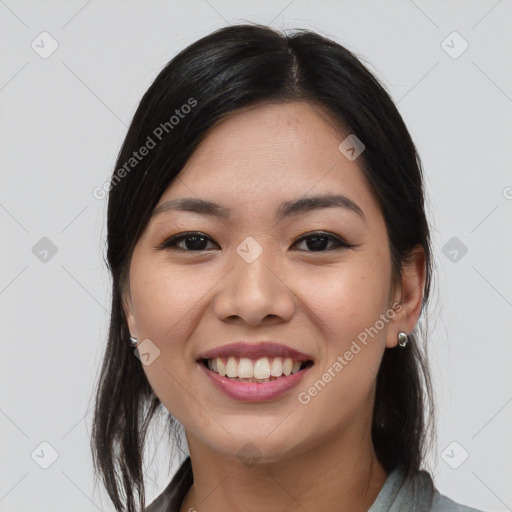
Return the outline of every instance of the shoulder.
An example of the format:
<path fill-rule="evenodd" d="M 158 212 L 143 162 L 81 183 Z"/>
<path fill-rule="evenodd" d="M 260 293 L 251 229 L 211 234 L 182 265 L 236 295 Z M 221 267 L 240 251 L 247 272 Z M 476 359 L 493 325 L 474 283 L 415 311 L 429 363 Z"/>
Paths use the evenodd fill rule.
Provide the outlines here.
<path fill-rule="evenodd" d="M 434 497 L 432 505 L 432 511 L 461 512 L 482 512 L 484 511 L 460 504 L 441 494 L 436 490 L 435 491 Z"/>
<path fill-rule="evenodd" d="M 420 470 L 405 480 L 410 482 L 409 487 L 406 482 L 404 487 L 415 491 L 417 500 L 418 511 L 439 512 L 483 512 L 483 511 L 461 504 L 440 493 L 435 486 L 432 477 L 427 471 Z M 429 503 L 428 508 L 422 508 L 422 503 Z"/>
<path fill-rule="evenodd" d="M 394 469 L 389 475 L 383 487 L 376 500 L 368 512 L 483 512 L 483 511 L 460 504 L 441 494 L 435 487 L 432 477 L 428 472 L 421 470 L 406 476 L 404 472 L 398 469 Z"/>

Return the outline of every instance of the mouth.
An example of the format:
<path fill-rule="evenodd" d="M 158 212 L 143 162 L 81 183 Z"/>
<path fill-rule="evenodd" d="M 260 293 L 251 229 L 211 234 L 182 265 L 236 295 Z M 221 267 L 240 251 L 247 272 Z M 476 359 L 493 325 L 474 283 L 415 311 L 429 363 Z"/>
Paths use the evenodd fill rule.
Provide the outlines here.
<path fill-rule="evenodd" d="M 270 340 L 250 341 L 243 340 L 211 349 L 199 355 L 196 361 L 200 369 L 216 389 L 231 399 L 247 402 L 259 402 L 275 400 L 286 395 L 303 380 L 314 363 L 313 357 L 283 344 L 274 342 Z"/>
<path fill-rule="evenodd" d="M 201 358 L 198 362 L 202 364 L 208 371 L 235 382 L 259 383 L 261 384 L 282 379 L 301 372 L 309 368 L 314 364 L 311 359 L 303 360 L 299 360 L 288 357 L 264 357 L 254 358 L 229 356 L 227 357 Z"/>
<path fill-rule="evenodd" d="M 219 391 L 230 399 L 245 402 L 266 402 L 276 400 L 289 394 L 305 377 L 313 365 L 312 360 L 300 361 L 278 357 L 269 358 L 265 357 L 254 360 L 247 358 L 237 358 L 232 356 L 225 358 L 200 359 L 198 366 L 209 381 Z"/>

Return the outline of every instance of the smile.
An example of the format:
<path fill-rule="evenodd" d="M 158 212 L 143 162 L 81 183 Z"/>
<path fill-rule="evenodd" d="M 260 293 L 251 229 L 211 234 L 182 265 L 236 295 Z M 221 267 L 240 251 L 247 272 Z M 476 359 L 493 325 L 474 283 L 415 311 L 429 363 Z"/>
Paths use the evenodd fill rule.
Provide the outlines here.
<path fill-rule="evenodd" d="M 244 357 L 238 357 L 230 356 L 228 357 L 218 357 L 210 359 L 203 359 L 202 363 L 212 372 L 235 381 L 242 382 L 255 382 L 262 383 L 269 382 L 298 373 L 313 364 L 312 360 L 302 361 L 294 360 L 290 357 L 263 357 L 255 359 Z"/>
<path fill-rule="evenodd" d="M 294 388 L 298 386 L 305 376 L 313 366 L 313 361 L 309 360 L 301 362 L 285 358 L 261 358 L 253 360 L 246 358 L 232 358 L 227 358 L 204 359 L 198 362 L 198 366 L 213 387 L 229 398 L 239 401 L 252 403 L 257 402 L 265 402 L 285 397 Z M 277 373 L 281 364 L 280 376 L 275 376 L 270 373 L 269 377 L 261 378 L 254 377 L 254 373 L 261 376 L 266 375 L 274 369 L 274 373 Z M 232 377 L 219 373 L 219 359 L 220 359 L 220 369 L 225 372 L 229 370 Z M 252 368 L 253 377 L 246 377 L 250 374 Z M 239 376 L 240 367 L 241 373 L 244 377 Z M 218 365 L 215 372 L 215 365 Z M 243 360 L 248 359 L 248 362 Z"/>

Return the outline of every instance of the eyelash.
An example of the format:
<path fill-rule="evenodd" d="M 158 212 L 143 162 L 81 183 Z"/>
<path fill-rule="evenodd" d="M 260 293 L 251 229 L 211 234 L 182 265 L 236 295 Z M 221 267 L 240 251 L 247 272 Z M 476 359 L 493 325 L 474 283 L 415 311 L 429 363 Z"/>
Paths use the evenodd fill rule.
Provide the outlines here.
<path fill-rule="evenodd" d="M 168 249 L 179 250 L 183 252 L 203 252 L 210 251 L 206 249 L 196 250 L 197 251 L 180 248 L 176 246 L 176 244 L 190 237 L 197 236 L 212 241 L 211 237 L 201 232 L 194 231 L 173 235 L 165 239 L 154 248 L 160 250 Z M 353 244 L 349 244 L 339 237 L 323 232 L 313 232 L 299 238 L 294 245 L 312 238 L 318 237 L 321 238 L 326 238 L 334 242 L 338 245 L 332 248 L 318 251 L 302 251 L 311 253 L 320 252 L 327 252 L 338 249 L 348 249 L 356 246 Z"/>

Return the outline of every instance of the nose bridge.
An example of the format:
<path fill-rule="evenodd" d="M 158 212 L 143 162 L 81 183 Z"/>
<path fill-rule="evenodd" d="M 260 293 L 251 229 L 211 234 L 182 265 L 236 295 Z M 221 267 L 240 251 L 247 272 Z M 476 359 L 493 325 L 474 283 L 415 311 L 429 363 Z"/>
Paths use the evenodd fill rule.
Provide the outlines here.
<path fill-rule="evenodd" d="M 236 257 L 234 257 L 234 271 L 238 284 L 237 289 L 241 285 L 246 287 L 246 289 L 254 289 L 261 293 L 266 293 L 271 291 L 274 286 L 272 282 L 275 277 L 270 269 L 272 266 L 276 267 L 276 264 L 272 265 L 272 258 L 269 250 L 260 252 L 256 248 L 246 243 L 244 246 L 239 246 Z"/>
<path fill-rule="evenodd" d="M 275 291 L 276 283 L 274 283 L 276 277 L 270 268 L 278 266 L 274 258 L 268 244 L 263 245 L 254 238 L 250 236 L 244 239 L 236 248 L 236 255 L 233 255 L 234 274 L 234 278 L 236 289 L 257 297 L 270 299 Z"/>
<path fill-rule="evenodd" d="M 284 320 L 288 320 L 293 314 L 295 303 L 293 293 L 278 272 L 279 264 L 274 253 L 269 248 L 265 248 L 254 237 L 246 237 L 237 247 L 233 254 L 233 263 L 232 270 L 222 284 L 217 294 L 215 305 L 216 313 L 220 319 L 237 316 L 252 324 L 256 324 L 262 321 L 267 316 L 277 316 Z"/>

